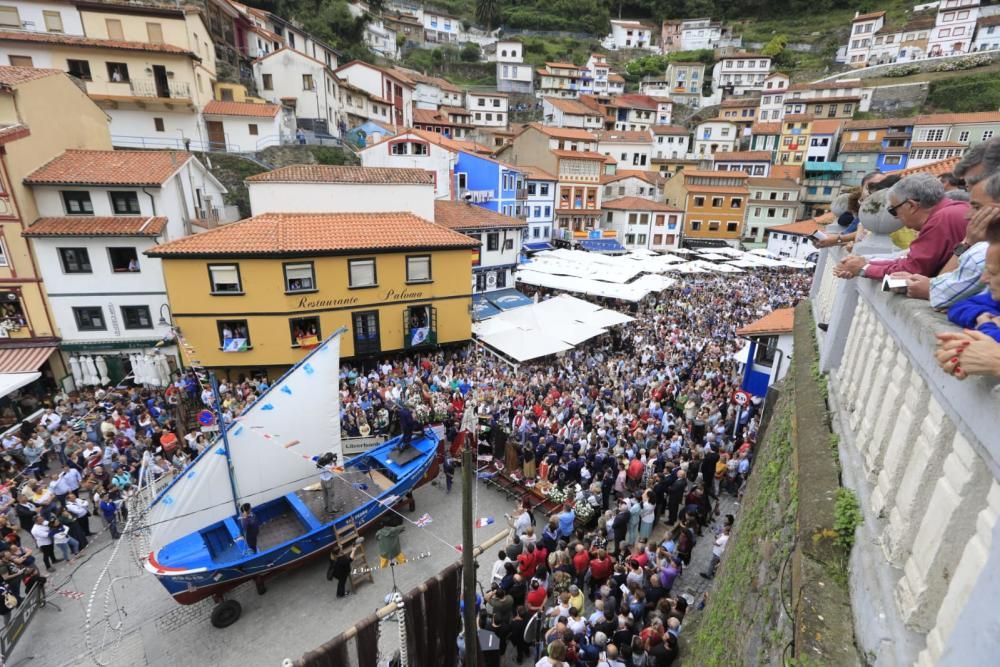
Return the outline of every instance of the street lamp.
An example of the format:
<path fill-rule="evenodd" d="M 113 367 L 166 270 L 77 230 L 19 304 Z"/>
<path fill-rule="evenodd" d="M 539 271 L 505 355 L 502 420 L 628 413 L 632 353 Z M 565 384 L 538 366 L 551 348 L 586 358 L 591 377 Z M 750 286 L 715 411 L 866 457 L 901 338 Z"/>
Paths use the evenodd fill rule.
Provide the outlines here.
<path fill-rule="evenodd" d="M 171 312 L 167 303 L 162 303 L 160 309 L 160 318 L 158 324 L 160 326 L 169 327 L 173 330 L 172 316 Z"/>

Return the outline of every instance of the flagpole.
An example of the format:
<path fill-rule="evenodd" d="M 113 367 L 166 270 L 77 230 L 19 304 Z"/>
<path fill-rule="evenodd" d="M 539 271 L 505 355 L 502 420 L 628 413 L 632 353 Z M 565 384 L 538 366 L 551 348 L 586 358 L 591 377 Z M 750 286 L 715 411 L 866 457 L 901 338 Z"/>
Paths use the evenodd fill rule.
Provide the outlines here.
<path fill-rule="evenodd" d="M 473 513 L 472 505 L 475 462 L 473 456 L 473 449 L 476 440 L 473 432 L 469 430 L 472 408 L 468 405 L 463 416 L 461 434 L 464 440 L 462 453 L 463 479 L 462 498 L 463 544 L 462 560 L 463 564 L 463 579 L 465 667 L 476 667 L 478 658 L 478 635 L 476 601 L 476 576 L 474 560 Z"/>

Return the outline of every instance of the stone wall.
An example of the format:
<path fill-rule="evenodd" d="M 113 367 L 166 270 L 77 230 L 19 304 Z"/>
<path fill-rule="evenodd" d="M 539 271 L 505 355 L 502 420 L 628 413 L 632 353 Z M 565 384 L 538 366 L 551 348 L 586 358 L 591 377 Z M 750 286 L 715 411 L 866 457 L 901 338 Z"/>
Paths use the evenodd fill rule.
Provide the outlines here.
<path fill-rule="evenodd" d="M 891 85 L 885 85 L 874 88 L 869 112 L 889 116 L 905 116 L 911 111 L 919 109 L 926 101 L 929 91 L 929 83 L 925 82 Z"/>

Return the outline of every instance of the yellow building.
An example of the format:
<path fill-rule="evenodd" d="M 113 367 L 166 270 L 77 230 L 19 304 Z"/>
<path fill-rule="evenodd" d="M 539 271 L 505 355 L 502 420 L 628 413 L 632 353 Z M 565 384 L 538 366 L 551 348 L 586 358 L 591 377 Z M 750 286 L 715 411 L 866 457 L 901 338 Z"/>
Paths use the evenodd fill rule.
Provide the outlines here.
<path fill-rule="evenodd" d="M 242 84 L 226 82 L 216 82 L 214 86 L 214 100 L 221 101 L 244 103 L 264 104 L 268 102 L 262 98 L 253 96 L 249 94 L 246 86 Z"/>
<path fill-rule="evenodd" d="M 684 240 L 721 240 L 731 245 L 739 244 L 744 225 L 749 194 L 748 176 L 745 172 L 684 170 L 670 179 L 664 187 L 665 200 L 668 204 L 684 210 Z"/>
<path fill-rule="evenodd" d="M 471 337 L 471 268 L 478 241 L 409 213 L 268 213 L 159 246 L 145 254 L 161 258 L 174 324 L 181 330 L 187 363 L 218 369 L 232 378 L 265 374 L 272 379 L 302 358 L 307 349 L 342 327 L 348 328 L 341 347 L 343 357 L 369 357 L 392 351 L 430 349 L 439 344 L 465 341 Z"/>
<path fill-rule="evenodd" d="M 802 165 L 806 160 L 814 117 L 810 115 L 786 115 L 781 124 L 781 133 L 778 146 L 776 164 L 785 165 Z"/>
<path fill-rule="evenodd" d="M 21 374 L 19 380 L 28 380 L 40 371 L 46 380 L 57 383 L 67 375 L 58 355 L 53 355 L 59 338 L 47 305 L 36 260 L 22 231 L 39 216 L 33 196 L 23 182 L 28 175 L 69 148 L 111 149 L 105 114 L 63 73 L 58 71 L 16 67 L 0 67 L 0 284 L 0 389 L 7 392 L 15 387 L 7 381 L 7 374 Z"/>

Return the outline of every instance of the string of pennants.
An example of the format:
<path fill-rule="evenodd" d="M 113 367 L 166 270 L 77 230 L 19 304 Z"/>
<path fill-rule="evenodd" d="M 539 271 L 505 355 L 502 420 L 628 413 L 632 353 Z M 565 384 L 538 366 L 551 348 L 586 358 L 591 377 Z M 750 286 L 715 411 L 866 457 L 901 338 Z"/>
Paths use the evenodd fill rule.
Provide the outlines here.
<path fill-rule="evenodd" d="M 406 561 L 402 563 L 399 563 L 395 561 L 390 561 L 390 565 L 385 566 L 399 567 L 428 557 L 432 555 L 432 552 L 426 551 L 411 557 L 407 557 Z M 372 567 L 366 567 L 356 568 L 351 571 L 351 575 L 357 575 L 366 574 L 384 569 L 386 569 L 377 565 Z"/>

